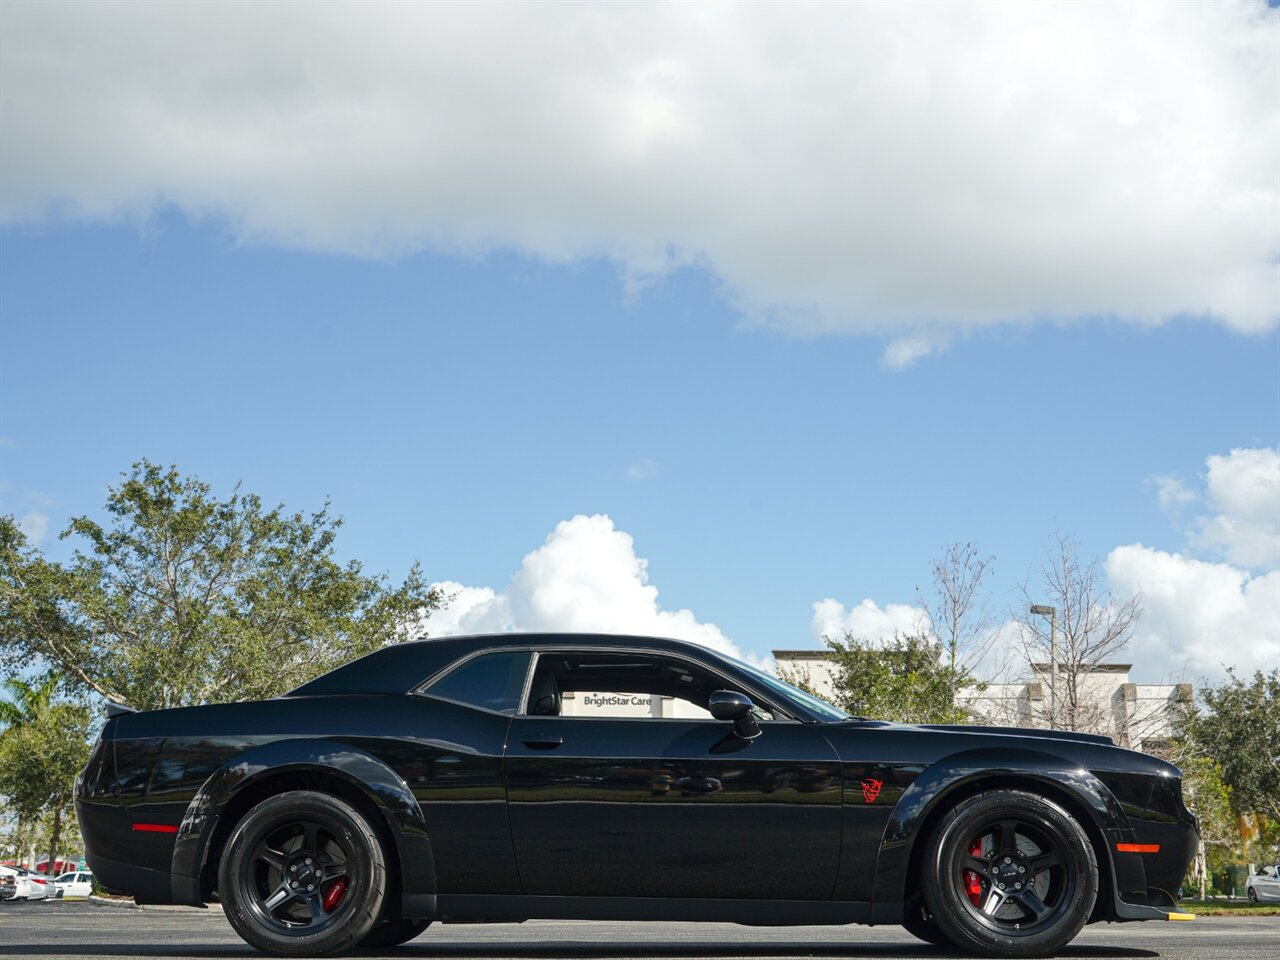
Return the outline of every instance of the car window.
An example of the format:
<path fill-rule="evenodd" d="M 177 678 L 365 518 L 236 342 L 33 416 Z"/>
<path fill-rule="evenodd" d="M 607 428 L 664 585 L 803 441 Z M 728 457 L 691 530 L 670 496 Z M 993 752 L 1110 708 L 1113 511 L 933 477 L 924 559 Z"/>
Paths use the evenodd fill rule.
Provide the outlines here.
<path fill-rule="evenodd" d="M 525 682 L 530 655 L 529 651 L 504 651 L 479 656 L 463 662 L 430 684 L 423 692 L 429 695 L 505 714 L 514 714 L 518 708 Z"/>
<path fill-rule="evenodd" d="M 719 675 L 680 658 L 651 654 L 590 652 L 574 653 L 541 653 L 536 667 L 525 712 L 530 715 L 605 718 L 654 719 L 712 719 L 706 708 L 711 692 L 734 687 L 732 683 Z M 770 720 L 775 718 L 764 705 L 757 705 L 757 719 Z"/>

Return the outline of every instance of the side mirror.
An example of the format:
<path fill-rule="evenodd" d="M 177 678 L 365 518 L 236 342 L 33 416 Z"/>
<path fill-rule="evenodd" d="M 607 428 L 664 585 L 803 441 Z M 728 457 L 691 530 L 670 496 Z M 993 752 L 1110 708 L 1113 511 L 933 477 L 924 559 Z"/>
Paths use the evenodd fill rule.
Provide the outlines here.
<path fill-rule="evenodd" d="M 714 719 L 734 722 L 735 735 L 743 739 L 750 740 L 760 735 L 761 730 L 752 713 L 754 705 L 749 697 L 742 693 L 726 690 L 721 690 L 711 693 L 707 706 Z"/>

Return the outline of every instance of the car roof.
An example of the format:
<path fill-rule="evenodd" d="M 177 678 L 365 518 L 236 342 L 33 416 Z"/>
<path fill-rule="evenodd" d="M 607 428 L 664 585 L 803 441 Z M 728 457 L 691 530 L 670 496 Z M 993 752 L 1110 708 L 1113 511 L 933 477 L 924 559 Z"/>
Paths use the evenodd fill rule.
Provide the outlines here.
<path fill-rule="evenodd" d="M 427 638 L 387 646 L 321 676 L 284 695 L 288 697 L 347 694 L 405 693 L 458 659 L 485 649 L 558 647 L 565 645 L 604 648 L 642 648 L 691 655 L 697 658 L 709 658 L 723 665 L 730 659 L 706 646 L 669 638 L 593 633 L 557 633 L 507 633 Z"/>

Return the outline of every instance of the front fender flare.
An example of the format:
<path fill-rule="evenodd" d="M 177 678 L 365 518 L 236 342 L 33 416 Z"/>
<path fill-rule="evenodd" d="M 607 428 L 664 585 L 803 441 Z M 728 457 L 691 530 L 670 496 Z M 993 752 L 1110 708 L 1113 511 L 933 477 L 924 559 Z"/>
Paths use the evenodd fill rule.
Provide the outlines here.
<path fill-rule="evenodd" d="M 253 747 L 229 759 L 206 780 L 188 805 L 176 837 L 171 867 L 175 903 L 200 903 L 200 880 L 210 853 L 210 845 L 223 814 L 235 796 L 267 778 L 288 772 L 315 772 L 337 777 L 356 789 L 379 810 L 396 844 L 401 870 L 402 910 L 405 916 L 427 916 L 434 910 L 436 883 L 433 854 L 427 826 L 417 800 L 402 778 L 383 761 L 355 746 L 335 740 L 302 738 L 281 740 Z"/>
<path fill-rule="evenodd" d="M 1107 863 L 1099 863 L 1099 871 L 1110 871 L 1114 882 L 1114 859 L 1110 854 L 1112 831 L 1132 830 L 1123 809 L 1102 782 L 1087 769 L 1060 756 L 1036 750 L 1010 749 L 979 749 L 951 755 L 927 767 L 904 792 L 891 812 L 877 857 L 872 902 L 902 903 L 914 893 L 905 888 L 913 850 L 930 815 L 959 791 L 985 780 L 1042 784 L 1049 795 L 1065 793 L 1090 817 L 1092 827 L 1104 838 Z"/>

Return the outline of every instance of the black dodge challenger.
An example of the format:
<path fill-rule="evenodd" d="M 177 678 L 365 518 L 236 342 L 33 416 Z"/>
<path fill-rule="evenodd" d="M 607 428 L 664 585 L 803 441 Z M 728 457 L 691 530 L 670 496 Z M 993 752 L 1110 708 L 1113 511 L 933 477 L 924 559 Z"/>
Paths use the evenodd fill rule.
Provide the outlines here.
<path fill-rule="evenodd" d="M 1175 894 L 1197 844 L 1196 822 L 1183 805 L 1177 768 L 1094 735 L 991 727 L 909 726 L 851 717 L 759 670 L 699 646 L 671 640 L 620 636 L 510 634 L 420 641 L 387 647 L 269 701 L 133 713 L 114 707 L 77 787 L 77 808 L 91 866 L 102 885 L 146 903 L 202 904 L 217 898 L 240 936 L 265 952 L 296 957 L 403 943 L 434 921 L 518 921 L 533 918 L 729 921 L 750 924 L 900 924 L 926 941 L 994 957 L 1052 954 L 1090 922 L 1177 919 Z M 587 702 L 649 704 L 649 716 L 574 715 Z"/>

